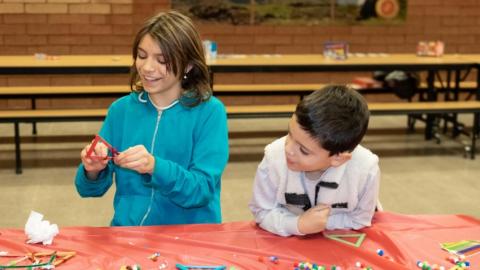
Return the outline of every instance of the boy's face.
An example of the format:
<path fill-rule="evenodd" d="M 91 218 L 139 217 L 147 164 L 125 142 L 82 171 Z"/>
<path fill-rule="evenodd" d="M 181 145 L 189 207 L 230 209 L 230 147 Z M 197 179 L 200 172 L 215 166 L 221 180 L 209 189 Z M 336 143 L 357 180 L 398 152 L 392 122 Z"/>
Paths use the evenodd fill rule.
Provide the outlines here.
<path fill-rule="evenodd" d="M 295 171 L 322 171 L 327 169 L 332 166 L 338 166 L 335 162 L 336 155 L 332 156 L 329 156 L 329 152 L 321 147 L 318 142 L 311 137 L 298 123 L 295 115 L 293 115 L 289 123 L 289 130 L 285 145 L 285 152 L 288 169 Z"/>

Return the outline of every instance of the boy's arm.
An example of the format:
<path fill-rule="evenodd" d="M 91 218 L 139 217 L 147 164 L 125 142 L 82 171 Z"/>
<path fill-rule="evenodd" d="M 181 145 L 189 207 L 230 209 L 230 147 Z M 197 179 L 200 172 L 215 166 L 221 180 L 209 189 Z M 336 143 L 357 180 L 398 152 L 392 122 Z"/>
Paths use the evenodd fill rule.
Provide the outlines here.
<path fill-rule="evenodd" d="M 356 207 L 352 212 L 335 214 L 330 216 L 327 221 L 326 229 L 342 229 L 346 228 L 359 229 L 366 227 L 371 226 L 371 221 L 374 214 L 378 199 L 380 179 L 380 171 L 377 163 L 370 171 L 364 187 L 360 191 L 358 195 L 359 201 Z M 350 196 L 355 196 L 358 194 L 353 194 Z"/>
<path fill-rule="evenodd" d="M 249 207 L 255 217 L 256 222 L 258 223 L 260 227 L 268 231 L 281 236 L 302 235 L 298 230 L 297 224 L 299 217 L 288 210 L 277 202 L 276 196 L 278 188 L 278 183 L 275 179 L 271 179 L 268 168 L 268 163 L 265 158 L 264 158 L 258 167 L 255 178 L 253 189 L 253 195 L 249 205 Z"/>

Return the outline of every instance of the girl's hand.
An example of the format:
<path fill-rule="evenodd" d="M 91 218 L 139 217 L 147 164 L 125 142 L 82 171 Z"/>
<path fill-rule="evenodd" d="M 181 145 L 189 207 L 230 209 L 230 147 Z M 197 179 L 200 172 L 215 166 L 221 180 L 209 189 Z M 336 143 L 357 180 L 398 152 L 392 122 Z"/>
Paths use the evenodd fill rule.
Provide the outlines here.
<path fill-rule="evenodd" d="M 107 159 L 108 152 L 108 148 L 103 143 L 99 142 L 96 145 L 91 157 L 87 157 L 87 152 L 90 148 L 92 144 L 87 144 L 81 152 L 81 160 L 86 172 L 89 179 L 93 180 L 97 178 L 99 172 L 103 170 L 108 164 L 108 157 Z"/>
<path fill-rule="evenodd" d="M 114 159 L 115 164 L 121 167 L 130 169 L 142 174 L 149 173 L 147 174 L 152 174 L 155 163 L 155 158 L 147 150 L 143 145 L 137 145 L 132 147 L 131 147 L 117 155 Z"/>

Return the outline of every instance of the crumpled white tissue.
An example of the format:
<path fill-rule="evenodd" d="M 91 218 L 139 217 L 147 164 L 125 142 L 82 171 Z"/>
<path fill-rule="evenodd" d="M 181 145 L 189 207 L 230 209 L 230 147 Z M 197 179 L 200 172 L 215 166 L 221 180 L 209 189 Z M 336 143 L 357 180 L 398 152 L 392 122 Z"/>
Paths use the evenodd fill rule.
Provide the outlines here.
<path fill-rule="evenodd" d="M 50 224 L 50 222 L 46 220 L 41 220 L 43 219 L 43 215 L 35 211 L 31 211 L 30 215 L 25 225 L 25 233 L 28 237 L 27 244 L 41 243 L 40 242 L 44 245 L 48 245 L 52 244 L 54 238 L 59 232 L 58 226 L 55 224 Z"/>

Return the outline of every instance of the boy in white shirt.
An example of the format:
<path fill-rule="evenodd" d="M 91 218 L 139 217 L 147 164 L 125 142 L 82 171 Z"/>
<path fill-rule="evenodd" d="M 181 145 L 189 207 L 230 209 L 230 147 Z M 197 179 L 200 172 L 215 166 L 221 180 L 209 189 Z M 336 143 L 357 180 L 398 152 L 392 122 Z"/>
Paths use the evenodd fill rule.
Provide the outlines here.
<path fill-rule="evenodd" d="M 328 229 L 359 229 L 370 225 L 378 200 L 380 173 L 377 156 L 359 144 L 367 130 L 370 113 L 366 102 L 362 96 L 354 90 L 342 85 L 329 85 L 305 97 L 297 106 L 296 110 L 289 123 L 288 135 L 277 140 L 266 146 L 264 157 L 257 170 L 253 191 L 253 196 L 249 206 L 259 226 L 268 231 L 283 236 L 312 234 Z"/>

